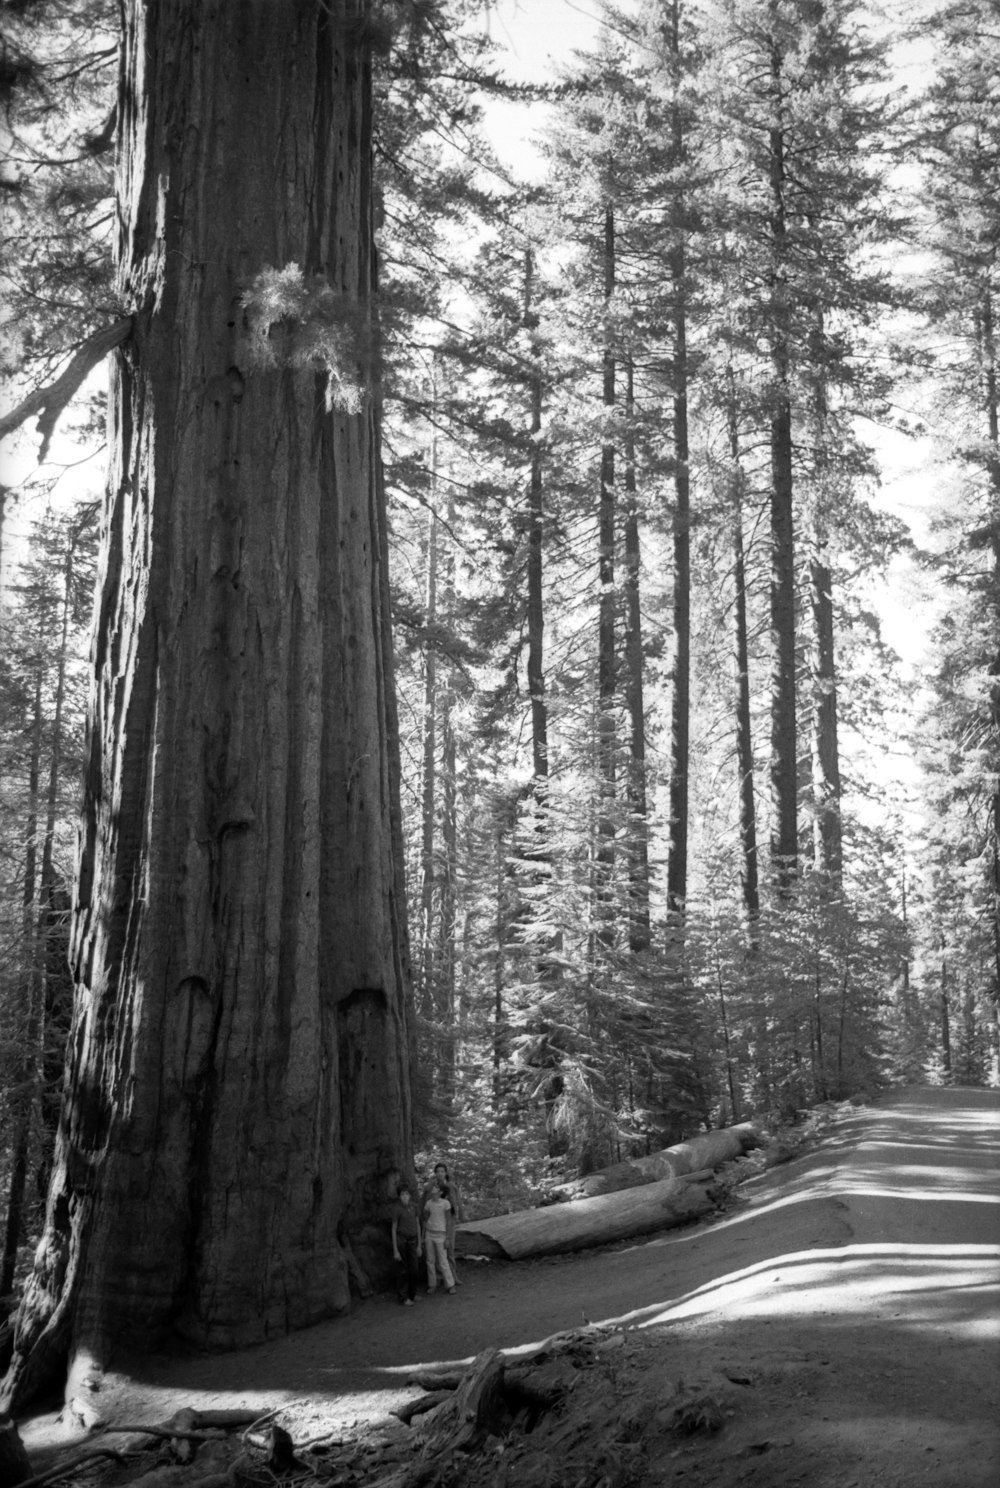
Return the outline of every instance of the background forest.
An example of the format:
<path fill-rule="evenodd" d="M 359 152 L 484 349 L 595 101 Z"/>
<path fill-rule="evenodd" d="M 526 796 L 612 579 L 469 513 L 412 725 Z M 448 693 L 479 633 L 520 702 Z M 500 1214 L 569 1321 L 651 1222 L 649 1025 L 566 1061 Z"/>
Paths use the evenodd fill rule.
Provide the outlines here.
<path fill-rule="evenodd" d="M 997 1083 L 1000 970 L 1000 626 L 1000 417 L 994 321 L 1000 236 L 1000 9 L 995 0 L 879 7 L 846 0 L 646 0 L 601 10 L 593 41 L 546 82 L 522 81 L 505 43 L 519 9 L 464 0 L 410 0 L 405 29 L 385 25 L 376 103 L 384 427 L 415 1033 L 414 1098 L 418 1148 L 447 1152 L 473 1201 L 492 1210 L 525 1201 L 548 1180 L 753 1114 L 770 1120 L 895 1079 Z M 89 631 L 101 521 L 105 355 L 119 323 L 111 277 L 118 7 L 95 0 L 5 0 L 0 79 L 7 133 L 2 191 L 5 415 L 0 676 L 0 1177 L 6 1221 L 0 1296 L 41 1222 L 72 994 L 66 957 L 87 700 Z M 256 288 L 266 325 L 291 312 L 309 287 L 291 270 Z"/>

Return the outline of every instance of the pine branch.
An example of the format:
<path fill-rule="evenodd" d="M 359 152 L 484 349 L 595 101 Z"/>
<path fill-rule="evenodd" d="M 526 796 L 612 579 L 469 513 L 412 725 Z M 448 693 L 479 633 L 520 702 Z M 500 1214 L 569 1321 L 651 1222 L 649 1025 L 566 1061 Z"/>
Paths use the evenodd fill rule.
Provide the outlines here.
<path fill-rule="evenodd" d="M 133 329 L 130 317 L 115 322 L 96 332 L 80 345 L 64 370 L 54 381 L 35 390 L 12 410 L 0 417 L 0 439 L 19 428 L 32 416 L 38 414 L 37 429 L 42 437 L 38 460 L 44 461 L 58 419 L 88 374 L 110 351 L 123 342 Z"/>

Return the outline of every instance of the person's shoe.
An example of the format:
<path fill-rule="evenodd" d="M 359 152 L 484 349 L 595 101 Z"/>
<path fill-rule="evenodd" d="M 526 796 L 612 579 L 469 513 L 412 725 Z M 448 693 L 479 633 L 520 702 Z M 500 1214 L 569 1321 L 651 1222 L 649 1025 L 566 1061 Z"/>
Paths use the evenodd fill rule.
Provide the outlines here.
<path fill-rule="evenodd" d="M 408 1307 L 413 1306 L 413 1299 L 405 1299 L 404 1305 Z"/>
<path fill-rule="evenodd" d="M 452 1295 L 455 1290 L 455 1286 L 453 1285 L 445 1289 L 448 1295 Z"/>

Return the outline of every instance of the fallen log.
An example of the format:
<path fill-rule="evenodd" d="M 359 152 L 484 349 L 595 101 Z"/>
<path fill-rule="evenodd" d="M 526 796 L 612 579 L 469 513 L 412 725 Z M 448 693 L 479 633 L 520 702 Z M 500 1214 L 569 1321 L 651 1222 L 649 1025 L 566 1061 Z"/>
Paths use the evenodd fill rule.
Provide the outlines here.
<path fill-rule="evenodd" d="M 602 1195 L 648 1184 L 672 1177 L 681 1177 L 703 1169 L 713 1170 L 724 1162 L 740 1157 L 747 1151 L 760 1145 L 760 1135 L 751 1124 L 745 1123 L 708 1132 L 643 1157 L 620 1162 L 559 1185 L 553 1189 L 552 1196 L 559 1201 Z"/>
<path fill-rule="evenodd" d="M 466 1222 L 456 1227 L 456 1250 L 461 1255 L 484 1255 L 513 1260 L 576 1250 L 687 1223 L 714 1208 L 714 1198 L 705 1186 L 673 1177 L 638 1188 L 592 1198 L 584 1198 L 542 1208 Z"/>

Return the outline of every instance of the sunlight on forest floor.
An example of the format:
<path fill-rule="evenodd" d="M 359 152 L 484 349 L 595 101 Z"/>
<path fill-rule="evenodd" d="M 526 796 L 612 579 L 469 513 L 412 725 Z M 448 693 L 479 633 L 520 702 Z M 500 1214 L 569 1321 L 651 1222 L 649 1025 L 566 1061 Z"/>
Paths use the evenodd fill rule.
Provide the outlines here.
<path fill-rule="evenodd" d="M 1000 1338 L 997 1322 L 982 1315 L 992 1296 L 1000 1301 L 1000 1245 L 907 1245 L 896 1242 L 794 1252 L 772 1258 L 731 1273 L 661 1307 L 644 1308 L 621 1321 L 642 1328 L 723 1311 L 728 1318 L 809 1316 L 816 1317 L 900 1318 L 923 1327 L 945 1326 L 950 1332 L 985 1338 Z"/>

